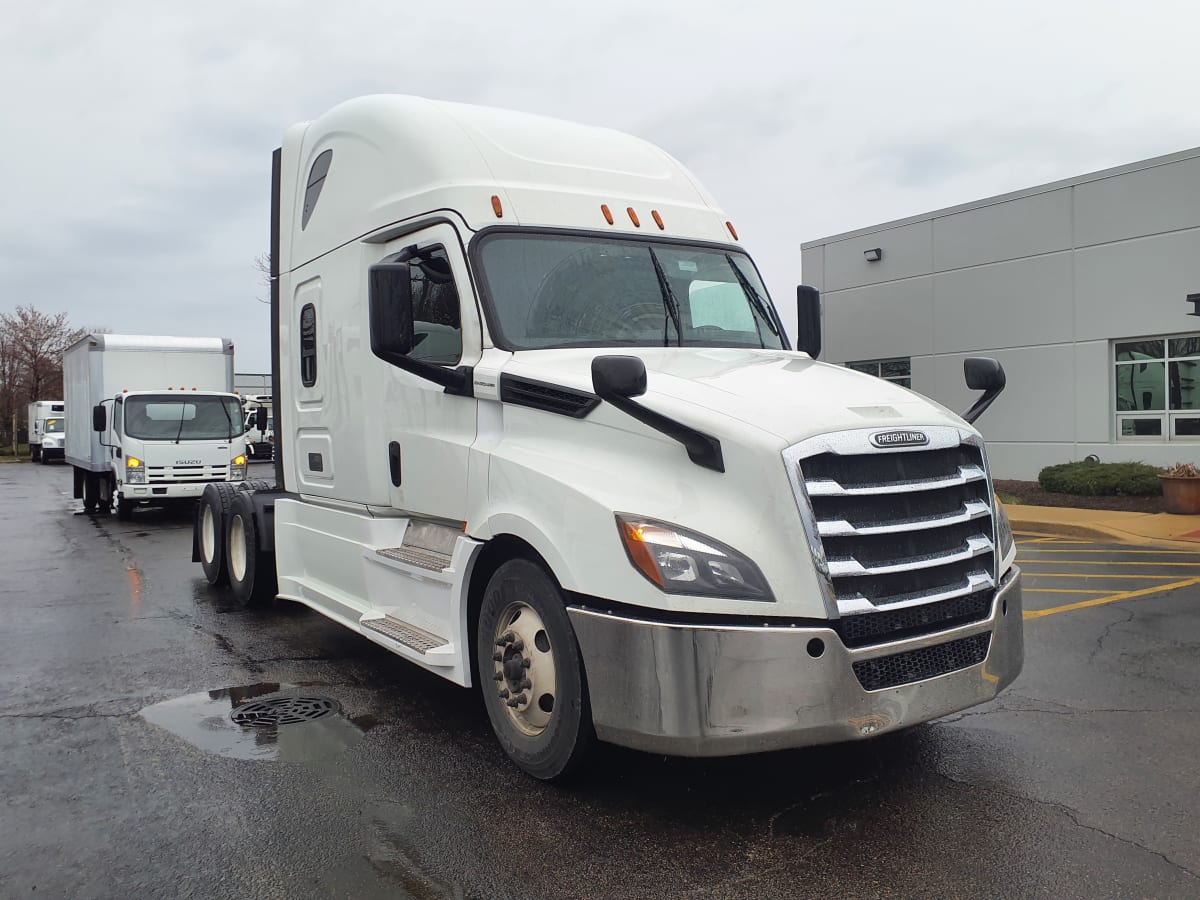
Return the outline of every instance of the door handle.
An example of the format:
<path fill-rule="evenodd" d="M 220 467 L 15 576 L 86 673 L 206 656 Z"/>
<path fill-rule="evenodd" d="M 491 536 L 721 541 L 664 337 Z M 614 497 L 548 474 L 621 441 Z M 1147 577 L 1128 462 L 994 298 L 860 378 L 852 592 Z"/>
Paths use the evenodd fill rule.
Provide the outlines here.
<path fill-rule="evenodd" d="M 399 443 L 394 441 L 389 443 L 388 448 L 388 460 L 391 482 L 395 486 L 400 487 L 402 478 L 401 459 L 401 451 Z"/>

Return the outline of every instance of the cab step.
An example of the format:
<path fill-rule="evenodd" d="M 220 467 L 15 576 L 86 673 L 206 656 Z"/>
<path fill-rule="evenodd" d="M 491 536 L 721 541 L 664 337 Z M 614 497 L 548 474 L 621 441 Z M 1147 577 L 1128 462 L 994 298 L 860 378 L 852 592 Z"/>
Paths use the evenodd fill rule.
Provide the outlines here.
<path fill-rule="evenodd" d="M 390 616 L 369 619 L 363 618 L 359 623 L 361 627 L 371 630 L 423 655 L 441 648 L 448 647 L 450 642 L 446 639 Z"/>
<path fill-rule="evenodd" d="M 441 572 L 450 567 L 451 559 L 451 554 L 414 546 L 402 546 L 395 548 L 384 548 L 376 550 L 376 554 L 387 559 L 430 571 Z"/>

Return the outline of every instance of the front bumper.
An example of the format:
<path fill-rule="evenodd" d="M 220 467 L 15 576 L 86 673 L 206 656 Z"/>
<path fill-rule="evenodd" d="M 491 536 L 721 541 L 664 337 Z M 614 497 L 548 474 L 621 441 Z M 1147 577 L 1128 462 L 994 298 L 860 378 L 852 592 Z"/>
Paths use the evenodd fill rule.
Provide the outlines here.
<path fill-rule="evenodd" d="M 153 482 L 149 484 L 139 484 L 123 483 L 119 490 L 120 496 L 124 499 L 132 501 L 154 501 L 192 499 L 199 499 L 208 483 L 173 483 Z"/>
<path fill-rule="evenodd" d="M 1017 677 L 1024 662 L 1020 573 L 1016 570 L 996 594 L 988 620 L 907 640 L 848 650 L 830 628 L 700 626 L 667 624 L 574 607 L 568 610 L 583 656 L 597 737 L 609 742 L 646 751 L 684 756 L 724 756 L 838 742 L 874 736 L 947 715 L 990 700 Z M 930 678 L 879 690 L 865 691 L 852 669 L 853 663 L 934 647 L 984 633 L 992 634 L 983 662 Z M 818 659 L 810 655 L 808 644 L 818 638 L 825 647 Z"/>
<path fill-rule="evenodd" d="M 65 459 L 65 452 L 63 447 L 48 446 L 44 444 L 41 447 L 41 455 L 46 459 Z"/>

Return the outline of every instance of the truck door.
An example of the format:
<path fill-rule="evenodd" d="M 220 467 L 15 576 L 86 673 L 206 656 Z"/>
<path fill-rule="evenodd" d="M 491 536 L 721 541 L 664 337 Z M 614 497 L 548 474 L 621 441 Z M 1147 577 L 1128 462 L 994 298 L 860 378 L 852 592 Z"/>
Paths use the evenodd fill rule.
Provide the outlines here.
<path fill-rule="evenodd" d="M 392 507 L 401 512 L 462 521 L 467 519 L 468 460 L 476 434 L 476 399 L 447 393 L 442 386 L 372 357 L 383 378 L 382 408 L 377 411 L 384 423 L 385 441 L 373 457 L 387 469 Z M 477 362 L 480 351 L 480 325 L 458 234 L 448 225 L 437 225 L 395 241 L 386 248 L 389 255 L 415 245 L 421 254 L 408 265 L 415 321 L 415 341 L 410 357 L 452 368 Z"/>

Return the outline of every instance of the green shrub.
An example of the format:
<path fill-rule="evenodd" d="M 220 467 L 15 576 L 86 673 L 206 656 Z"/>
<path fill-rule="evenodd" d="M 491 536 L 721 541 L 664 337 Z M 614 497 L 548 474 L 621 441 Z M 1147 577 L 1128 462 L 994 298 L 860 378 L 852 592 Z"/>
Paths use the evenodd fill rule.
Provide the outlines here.
<path fill-rule="evenodd" d="M 1050 492 L 1089 496 L 1149 495 L 1161 494 L 1160 471 L 1157 467 L 1137 462 L 1113 463 L 1092 463 L 1081 461 L 1050 466 L 1041 470 L 1038 479 L 1041 488 Z"/>

